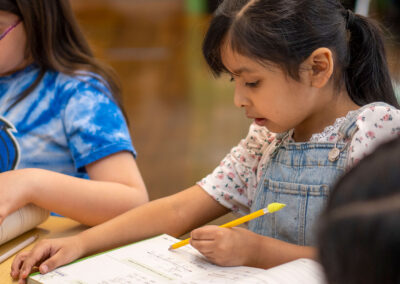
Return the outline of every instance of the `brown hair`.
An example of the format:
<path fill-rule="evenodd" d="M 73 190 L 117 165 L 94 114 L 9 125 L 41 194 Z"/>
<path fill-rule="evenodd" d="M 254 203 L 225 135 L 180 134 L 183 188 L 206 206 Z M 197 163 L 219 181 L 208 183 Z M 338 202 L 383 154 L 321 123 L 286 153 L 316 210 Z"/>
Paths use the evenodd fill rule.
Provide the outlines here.
<path fill-rule="evenodd" d="M 16 105 L 33 91 L 44 77 L 46 71 L 51 70 L 61 72 L 70 75 L 76 75 L 78 71 L 88 71 L 101 76 L 104 80 L 109 90 L 112 94 L 117 103 L 121 108 L 121 89 L 114 71 L 109 67 L 101 63 L 94 57 L 89 45 L 80 29 L 68 0 L 2 0 L 0 3 L 0 9 L 14 14 L 20 17 L 23 22 L 26 31 L 28 44 L 27 49 L 27 55 L 31 56 L 40 69 L 39 75 L 35 81 L 15 99 L 9 109 Z"/>

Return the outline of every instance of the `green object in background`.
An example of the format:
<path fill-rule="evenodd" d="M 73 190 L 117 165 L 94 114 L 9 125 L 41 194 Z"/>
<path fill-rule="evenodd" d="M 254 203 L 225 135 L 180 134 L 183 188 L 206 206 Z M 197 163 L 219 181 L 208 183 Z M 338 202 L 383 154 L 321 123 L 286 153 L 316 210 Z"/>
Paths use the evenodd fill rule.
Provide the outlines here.
<path fill-rule="evenodd" d="M 205 13 L 207 10 L 207 1 L 205 0 L 185 0 L 186 11 L 190 13 L 197 13 L 195 14 Z"/>
<path fill-rule="evenodd" d="M 385 10 L 390 6 L 390 2 L 394 2 L 393 3 L 396 1 L 384 0 L 377 0 L 375 1 L 378 8 L 378 9 L 383 10 Z"/>

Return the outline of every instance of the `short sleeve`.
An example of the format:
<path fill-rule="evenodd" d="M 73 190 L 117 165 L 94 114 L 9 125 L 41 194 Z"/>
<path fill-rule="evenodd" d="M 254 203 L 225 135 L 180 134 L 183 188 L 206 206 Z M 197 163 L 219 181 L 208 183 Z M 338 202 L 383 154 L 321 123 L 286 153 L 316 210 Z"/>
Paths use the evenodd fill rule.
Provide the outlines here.
<path fill-rule="evenodd" d="M 233 211 L 242 215 L 249 213 L 249 209 L 252 204 L 257 184 L 257 173 L 259 170 L 259 165 L 263 154 L 275 139 L 275 134 L 271 133 L 265 128 L 252 123 L 247 137 L 240 142 L 238 146 L 234 147 L 227 156 L 223 159 L 218 167 L 210 174 L 197 183 L 200 186 L 217 201 L 222 205 Z"/>
<path fill-rule="evenodd" d="M 62 117 L 68 143 L 76 168 L 82 171 L 84 166 L 112 154 L 122 151 L 130 151 L 136 158 L 136 153 L 132 144 L 128 128 L 122 112 L 102 83 L 94 78 L 90 78 L 90 81 L 81 80 L 76 83 L 71 83 L 64 86 L 64 91 L 68 99 L 63 106 Z"/>
<path fill-rule="evenodd" d="M 353 166 L 364 157 L 369 154 L 378 146 L 383 143 L 396 137 L 400 136 L 400 110 L 388 105 L 381 105 L 377 106 L 372 106 L 362 111 L 359 115 L 356 123 L 358 128 L 358 130 L 353 137 L 350 147 L 349 162 L 349 166 Z"/>

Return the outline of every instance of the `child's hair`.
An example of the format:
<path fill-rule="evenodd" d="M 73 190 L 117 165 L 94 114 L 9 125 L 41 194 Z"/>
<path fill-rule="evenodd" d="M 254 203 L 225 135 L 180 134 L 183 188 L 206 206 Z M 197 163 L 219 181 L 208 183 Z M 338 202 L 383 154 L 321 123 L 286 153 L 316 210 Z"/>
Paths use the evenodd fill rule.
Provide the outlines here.
<path fill-rule="evenodd" d="M 400 167 L 400 137 L 381 146 L 372 154 L 362 160 L 339 181 L 333 190 L 320 220 L 318 238 L 319 257 L 325 271 L 329 283 L 361 283 L 365 284 L 374 283 L 400 283 L 400 177 L 399 173 Z"/>
<path fill-rule="evenodd" d="M 338 0 L 225 0 L 220 5 L 213 18 L 203 44 L 203 53 L 211 69 L 217 77 L 221 72 L 227 71 L 221 59 L 221 46 L 228 41 L 233 51 L 258 61 L 263 64 L 274 63 L 278 65 L 292 78 L 299 80 L 299 68 L 301 63 L 311 55 L 313 51 L 321 47 L 327 47 L 332 51 L 336 68 L 334 70 L 334 79 L 337 86 L 343 86 L 344 82 L 351 99 L 360 106 L 377 101 L 383 101 L 397 107 L 399 106 L 395 96 L 388 69 L 383 41 L 380 30 L 377 25 L 371 20 L 345 9 Z"/>
<path fill-rule="evenodd" d="M 27 36 L 27 56 L 30 54 L 35 63 L 39 66 L 40 70 L 39 76 L 27 89 L 17 96 L 17 98 L 9 108 L 10 109 L 33 91 L 42 79 L 46 71 L 50 70 L 64 73 L 70 75 L 75 75 L 79 71 L 89 71 L 99 75 L 104 79 L 108 88 L 119 104 L 121 93 L 119 84 L 112 69 L 102 64 L 94 58 L 93 54 L 87 42 L 78 25 L 68 0 L 2 0 L 0 3 L 0 10 L 6 11 L 14 14 L 20 17 L 23 22 Z"/>

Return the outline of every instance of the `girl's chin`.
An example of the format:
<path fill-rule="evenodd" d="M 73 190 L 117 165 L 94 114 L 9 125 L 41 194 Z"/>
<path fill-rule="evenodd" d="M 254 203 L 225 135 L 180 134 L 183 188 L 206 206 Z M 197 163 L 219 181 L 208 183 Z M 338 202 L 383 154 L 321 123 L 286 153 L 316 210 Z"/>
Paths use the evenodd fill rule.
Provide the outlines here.
<path fill-rule="evenodd" d="M 258 126 L 262 126 L 268 129 L 268 131 L 275 133 L 282 133 L 287 131 L 290 129 L 283 129 L 275 124 L 271 123 L 272 122 L 267 119 L 261 118 L 258 118 L 254 119 L 254 121 Z"/>
<path fill-rule="evenodd" d="M 266 126 L 267 120 L 268 119 L 260 118 L 255 118 L 254 120 L 257 125 L 262 126 Z"/>

